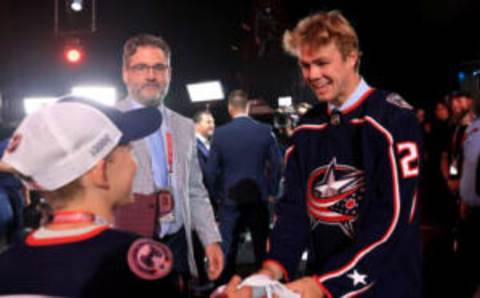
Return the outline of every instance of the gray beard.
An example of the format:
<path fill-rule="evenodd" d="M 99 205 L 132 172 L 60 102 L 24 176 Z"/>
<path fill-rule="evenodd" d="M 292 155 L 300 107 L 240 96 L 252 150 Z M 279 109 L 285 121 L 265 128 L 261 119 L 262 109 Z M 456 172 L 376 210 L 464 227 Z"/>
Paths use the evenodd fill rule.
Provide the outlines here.
<path fill-rule="evenodd" d="M 148 100 L 144 103 L 145 106 L 152 107 L 156 107 L 162 104 L 163 100 L 163 98 L 159 98 L 161 97 L 157 98 L 156 98 Z"/>
<path fill-rule="evenodd" d="M 166 92 L 161 92 L 157 97 L 146 99 L 140 100 L 136 97 L 134 97 L 138 102 L 146 106 L 151 107 L 156 107 L 162 104 L 167 94 L 168 90 L 168 89 L 164 91 Z"/>

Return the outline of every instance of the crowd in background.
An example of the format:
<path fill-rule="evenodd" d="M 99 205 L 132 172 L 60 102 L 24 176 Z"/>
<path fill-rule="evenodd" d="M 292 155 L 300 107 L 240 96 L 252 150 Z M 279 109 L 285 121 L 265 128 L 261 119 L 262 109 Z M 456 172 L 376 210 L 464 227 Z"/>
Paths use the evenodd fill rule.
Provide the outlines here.
<path fill-rule="evenodd" d="M 423 159 L 423 173 L 420 186 L 419 195 L 424 263 L 424 283 L 427 297 L 452 296 L 461 295 L 475 288 L 476 273 L 474 268 L 478 258 L 477 253 L 471 251 L 471 238 L 476 236 L 472 233 L 470 218 L 478 216 L 471 211 L 477 208 L 463 200 L 460 191 L 460 184 L 462 176 L 464 163 L 464 144 L 467 137 L 467 128 L 475 120 L 475 102 L 470 94 L 463 92 L 451 92 L 442 99 L 436 102 L 432 108 L 427 110 L 420 108 L 416 109 L 416 115 L 423 131 L 425 149 Z M 438 287 L 438 283 L 456 285 L 449 287 Z"/>

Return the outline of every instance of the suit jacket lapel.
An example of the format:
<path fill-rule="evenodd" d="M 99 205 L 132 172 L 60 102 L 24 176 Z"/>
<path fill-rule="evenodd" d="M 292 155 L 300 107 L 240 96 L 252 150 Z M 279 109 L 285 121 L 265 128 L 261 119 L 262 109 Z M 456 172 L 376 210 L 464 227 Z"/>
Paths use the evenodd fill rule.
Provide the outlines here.
<path fill-rule="evenodd" d="M 208 149 L 207 148 L 203 142 L 199 139 L 197 139 L 197 144 L 199 149 L 203 156 L 207 158 L 209 153 Z"/>

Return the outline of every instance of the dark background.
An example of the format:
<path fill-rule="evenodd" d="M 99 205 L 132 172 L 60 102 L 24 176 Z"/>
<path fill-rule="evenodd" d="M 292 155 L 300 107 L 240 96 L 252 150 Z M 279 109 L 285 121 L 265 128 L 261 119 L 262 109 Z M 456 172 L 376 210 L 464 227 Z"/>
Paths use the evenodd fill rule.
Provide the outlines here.
<path fill-rule="evenodd" d="M 145 32 L 162 35 L 172 46 L 173 81 L 167 104 L 187 117 L 204 105 L 190 103 L 185 87 L 186 83 L 215 79 L 223 81 L 225 92 L 238 88 L 245 88 L 253 98 L 262 98 L 274 109 L 279 95 L 293 95 L 294 102 L 313 101 L 312 95 L 302 82 L 294 59 L 282 53 L 280 46 L 280 37 L 284 30 L 293 26 L 299 18 L 321 9 L 339 9 L 351 20 L 358 32 L 363 53 L 361 72 L 369 84 L 398 92 L 415 106 L 428 107 L 447 92 L 459 87 L 457 73 L 463 63 L 478 59 L 480 55 L 479 20 L 480 0 L 406 0 L 402 1 L 292 0 L 228 0 L 220 1 L 150 0 L 96 0 L 96 32 L 80 36 L 87 56 L 81 65 L 72 66 L 65 63 L 61 56 L 65 39 L 54 35 L 54 0 L 0 0 L 0 90 L 3 100 L 3 121 L 21 118 L 21 99 L 26 96 L 52 95 L 57 96 L 67 93 L 72 85 L 90 83 L 116 85 L 121 97 L 126 93 L 121 81 L 121 49 L 125 40 L 133 34 Z M 215 112 L 220 121 L 226 118 L 221 102 L 211 106 L 220 110 Z M 259 50 L 262 43 L 267 47 L 263 53 Z M 264 14 L 267 8 L 271 9 L 271 15 Z"/>

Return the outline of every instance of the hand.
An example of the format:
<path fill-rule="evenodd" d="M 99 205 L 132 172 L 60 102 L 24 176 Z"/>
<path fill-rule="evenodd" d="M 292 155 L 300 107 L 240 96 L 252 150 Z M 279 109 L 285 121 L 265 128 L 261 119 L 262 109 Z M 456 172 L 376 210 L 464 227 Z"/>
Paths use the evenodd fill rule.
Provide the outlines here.
<path fill-rule="evenodd" d="M 285 285 L 291 290 L 300 294 L 302 298 L 321 298 L 325 297 L 325 295 L 320 287 L 315 280 L 311 277 L 303 277 L 305 278 L 298 279 Z"/>
<path fill-rule="evenodd" d="M 276 280 L 274 272 L 272 270 L 268 270 L 268 269 L 263 268 L 261 269 L 257 272 L 254 274 L 258 274 L 265 275 L 272 279 L 272 280 Z"/>
<path fill-rule="evenodd" d="M 277 264 L 270 262 L 264 262 L 263 266 L 262 267 L 256 274 L 262 274 L 267 276 L 274 280 L 280 280 L 283 276 L 282 270 Z"/>
<path fill-rule="evenodd" d="M 234 276 L 229 282 L 226 287 L 224 292 L 223 293 L 222 297 L 229 298 L 252 298 L 252 291 L 251 287 L 243 287 L 239 289 L 237 288 L 241 281 L 240 277 L 238 276 Z"/>
<path fill-rule="evenodd" d="M 212 243 L 208 245 L 207 245 L 205 249 L 205 254 L 208 260 L 208 272 L 207 272 L 209 280 L 216 280 L 220 275 L 223 270 L 224 264 L 224 258 L 223 253 L 219 244 L 217 243 Z"/>
<path fill-rule="evenodd" d="M 15 173 L 15 170 L 9 165 L 1 161 L 0 162 L 0 172 L 9 173 L 13 173 L 11 174 Z"/>

